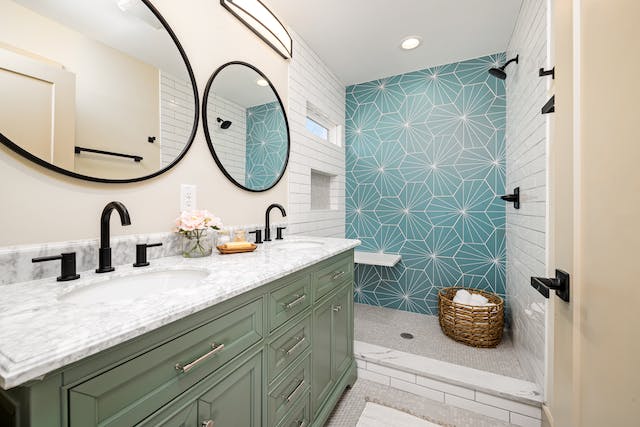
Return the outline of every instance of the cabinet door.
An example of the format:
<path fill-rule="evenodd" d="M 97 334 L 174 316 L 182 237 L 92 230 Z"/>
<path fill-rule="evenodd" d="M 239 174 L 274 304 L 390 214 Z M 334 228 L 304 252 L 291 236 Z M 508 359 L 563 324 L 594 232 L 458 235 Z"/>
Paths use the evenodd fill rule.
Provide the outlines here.
<path fill-rule="evenodd" d="M 312 381 L 313 411 L 317 411 L 330 392 L 333 384 L 332 379 L 332 310 L 333 300 L 329 299 L 315 308 L 313 315 Z"/>
<path fill-rule="evenodd" d="M 136 424 L 137 427 L 155 427 L 159 426 L 166 427 L 199 427 L 197 420 L 197 406 L 195 401 L 183 401 L 179 399 L 178 401 L 164 407 L 148 418 L 144 420 L 139 424 Z"/>
<path fill-rule="evenodd" d="M 258 354 L 201 396 L 198 400 L 198 425 L 204 425 L 211 420 L 216 427 L 260 427 L 262 416 L 262 356 Z"/>
<path fill-rule="evenodd" d="M 353 342 L 351 322 L 352 314 L 353 294 L 350 286 L 339 292 L 337 296 L 333 299 L 332 310 L 332 323 L 333 343 L 332 366 L 332 377 L 336 382 L 350 365 L 352 360 L 353 350 Z"/>

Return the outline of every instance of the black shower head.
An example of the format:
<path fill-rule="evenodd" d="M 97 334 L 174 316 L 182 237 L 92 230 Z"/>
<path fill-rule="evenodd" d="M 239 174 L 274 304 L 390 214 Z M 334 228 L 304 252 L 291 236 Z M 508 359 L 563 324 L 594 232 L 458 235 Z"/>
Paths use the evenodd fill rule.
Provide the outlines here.
<path fill-rule="evenodd" d="M 514 62 L 517 64 L 519 60 L 519 55 L 516 56 L 516 57 L 506 62 L 503 66 L 499 67 L 495 67 L 488 70 L 489 74 L 499 79 L 504 80 L 506 79 L 507 75 L 505 71 L 506 67 L 511 63 Z"/>
<path fill-rule="evenodd" d="M 505 80 L 507 76 L 506 72 L 502 68 L 492 68 L 487 72 L 493 76 L 499 78 L 497 79 Z"/>
<path fill-rule="evenodd" d="M 219 117 L 217 119 L 218 124 L 219 123 L 221 123 L 220 126 L 223 129 L 227 129 L 231 126 L 232 122 L 228 120 L 224 120 Z"/>

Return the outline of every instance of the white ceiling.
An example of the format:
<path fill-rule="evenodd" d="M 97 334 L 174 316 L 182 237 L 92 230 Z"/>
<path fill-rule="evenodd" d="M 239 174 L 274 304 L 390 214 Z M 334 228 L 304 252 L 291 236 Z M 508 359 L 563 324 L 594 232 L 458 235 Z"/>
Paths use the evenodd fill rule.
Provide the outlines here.
<path fill-rule="evenodd" d="M 266 0 L 272 11 L 305 40 L 315 52 L 343 82 L 348 85 L 481 56 L 506 50 L 509 39 L 512 33 L 522 0 Z M 421 36 L 423 43 L 416 50 L 402 51 L 399 46 L 402 39 L 411 35 Z"/>
<path fill-rule="evenodd" d="M 93 0 L 89 1 L 71 0 L 13 0 L 23 6 L 79 32 L 90 38 L 94 39 L 147 63 L 151 64 L 177 77 L 188 78 L 188 73 L 177 48 L 168 33 L 164 29 L 153 13 L 139 0 L 131 0 L 131 8 L 128 12 L 124 12 L 117 7 L 117 0 Z"/>
<path fill-rule="evenodd" d="M 272 102 L 277 100 L 270 86 L 259 86 L 256 82 L 261 76 L 252 69 L 242 65 L 234 64 L 226 67 L 217 75 L 212 84 L 211 89 L 211 93 L 234 103 L 242 107 L 247 108 Z"/>

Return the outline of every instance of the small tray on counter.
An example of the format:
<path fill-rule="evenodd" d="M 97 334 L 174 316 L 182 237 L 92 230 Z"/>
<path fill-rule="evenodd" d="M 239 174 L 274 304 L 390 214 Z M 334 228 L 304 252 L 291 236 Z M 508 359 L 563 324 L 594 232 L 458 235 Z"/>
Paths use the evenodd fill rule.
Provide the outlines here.
<path fill-rule="evenodd" d="M 251 247 L 249 248 L 237 249 L 227 249 L 222 246 L 224 245 L 216 246 L 216 247 L 220 254 L 232 254 L 248 252 L 252 252 L 256 250 L 257 246 L 256 244 L 251 243 Z"/>

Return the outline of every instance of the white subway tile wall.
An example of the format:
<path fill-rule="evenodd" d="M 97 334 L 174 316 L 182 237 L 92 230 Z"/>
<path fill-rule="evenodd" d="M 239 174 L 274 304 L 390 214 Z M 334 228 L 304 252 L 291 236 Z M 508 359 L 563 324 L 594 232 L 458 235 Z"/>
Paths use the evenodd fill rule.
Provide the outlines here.
<path fill-rule="evenodd" d="M 214 102 L 207 104 L 208 125 L 211 138 L 217 155 L 227 171 L 235 180 L 241 184 L 245 185 L 246 157 L 246 144 L 239 144 L 238 141 L 246 142 L 246 109 L 240 105 L 214 94 L 212 98 Z M 218 117 L 224 120 L 228 120 L 232 122 L 231 126 L 226 129 L 221 129 L 217 120 Z"/>
<path fill-rule="evenodd" d="M 506 148 L 507 155 L 506 168 L 507 192 L 519 186 L 521 193 L 521 210 L 516 210 L 509 205 L 506 211 L 506 242 L 507 252 L 506 275 L 506 293 L 510 308 L 512 334 L 518 357 L 523 368 L 532 372 L 537 384 L 542 386 L 544 380 L 545 352 L 545 319 L 546 303 L 544 298 L 530 286 L 530 276 L 546 276 L 546 206 L 547 198 L 546 175 L 546 119 L 540 110 L 547 100 L 546 85 L 548 79 L 538 78 L 538 69 L 547 65 L 547 9 L 545 0 L 531 0 L 523 2 L 507 52 L 508 58 L 520 54 L 519 64 L 510 65 L 507 70 L 508 77 L 506 82 L 507 104 Z"/>
<path fill-rule="evenodd" d="M 344 237 L 345 231 L 345 148 L 321 140 L 306 129 L 307 105 L 308 101 L 319 109 L 333 123 L 345 123 L 345 86 L 325 65 L 297 34 L 292 33 L 294 41 L 294 52 L 289 69 L 289 90 L 288 117 L 291 135 L 291 150 L 288 169 L 289 186 L 288 217 L 290 234 L 300 234 L 330 237 Z M 331 210 L 311 210 L 311 169 L 333 176 L 330 190 Z"/>
<path fill-rule="evenodd" d="M 173 76 L 161 71 L 160 82 L 160 125 L 161 133 L 160 138 L 157 138 L 155 143 L 160 145 L 161 165 L 163 168 L 169 165 L 180 155 L 184 148 L 192 131 L 193 123 L 194 106 L 193 91 L 190 81 Z"/>

